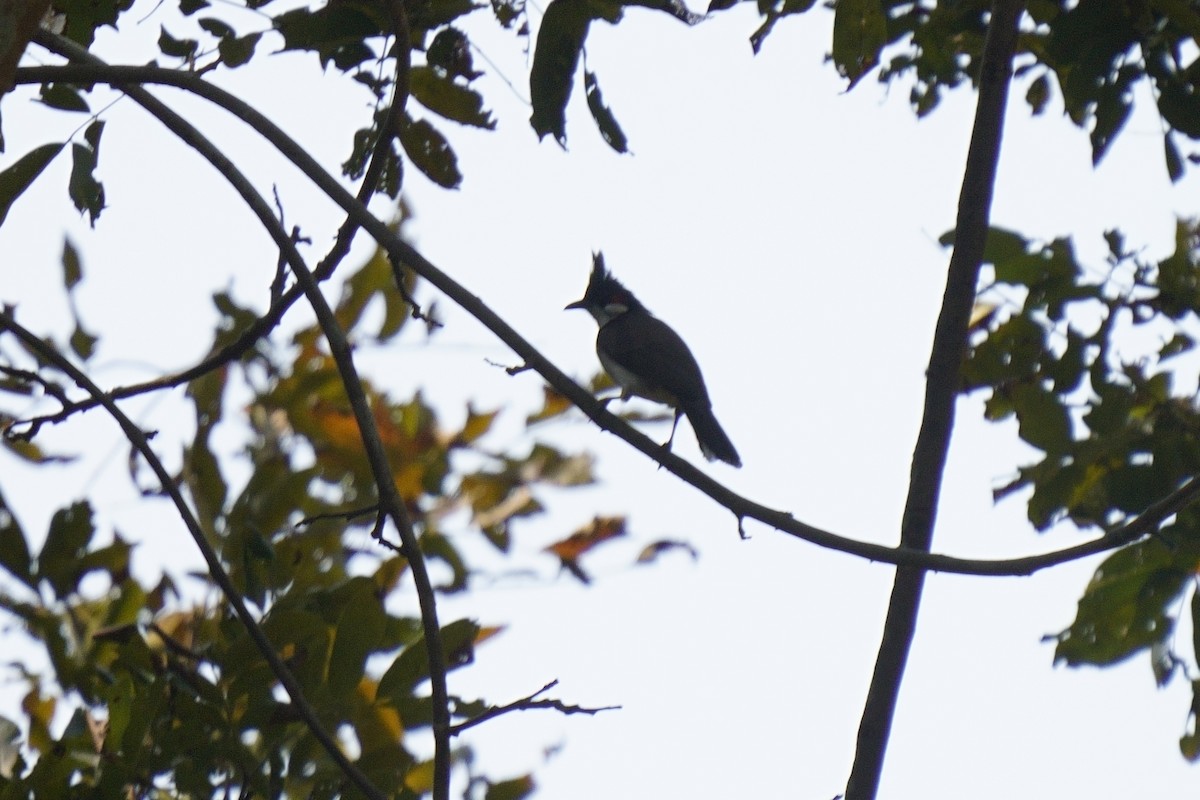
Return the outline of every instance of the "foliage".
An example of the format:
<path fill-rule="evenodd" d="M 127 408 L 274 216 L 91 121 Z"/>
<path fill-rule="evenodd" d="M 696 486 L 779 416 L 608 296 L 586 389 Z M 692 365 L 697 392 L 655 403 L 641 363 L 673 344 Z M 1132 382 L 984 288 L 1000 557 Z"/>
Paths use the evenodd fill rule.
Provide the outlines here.
<path fill-rule="evenodd" d="M 412 754 L 407 736 L 430 725 L 429 661 L 419 619 L 394 610 L 409 564 L 377 526 L 377 491 L 363 459 L 361 441 L 331 358 L 320 346 L 316 327 L 297 330 L 290 348 L 261 343 L 239 360 L 187 383 L 196 433 L 184 451 L 178 482 L 186 489 L 206 537 L 215 545 L 239 592 L 262 611 L 262 626 L 330 730 L 353 729 L 359 767 L 389 796 L 414 797 L 428 791 L 430 765 Z M 0 496 L 0 566 L 15 581 L 0 593 L 0 606 L 21 621 L 31 640 L 45 648 L 53 673 L 26 675 L 32 770 L 15 769 L 4 796 L 119 796 L 126 787 L 141 795 L 169 786 L 178 794 L 202 797 L 237 789 L 253 795 L 332 797 L 345 793 L 345 779 L 276 687 L 276 677 L 205 575 L 192 574 L 186 585 L 168 574 L 149 584 L 129 571 L 132 544 L 97 530 L 89 502 L 76 502 L 56 512 L 40 549 Z M 468 408 L 462 427 L 447 430 L 420 394 L 397 400 L 366 386 L 398 488 L 420 529 L 425 556 L 446 565 L 442 592 L 464 591 L 472 571 L 468 556 L 472 527 L 494 549 L 507 552 L 516 521 L 539 513 L 541 486 L 584 486 L 592 481 L 591 460 L 539 443 L 523 454 L 497 455 L 482 445 L 498 414 Z M 385 343 L 410 330 L 411 308 L 392 288 L 388 260 L 377 255 L 348 276 L 336 314 L 351 333 Z M 443 646 L 451 669 L 471 663 L 475 646 L 499 631 L 465 619 L 442 625 Z M 6 391 L 17 400 L 38 387 L 57 396 L 63 394 L 51 368 L 5 359 Z M 221 318 L 213 348 L 218 348 L 256 316 L 223 293 L 213 297 Z M 231 457 L 211 443 L 218 428 L 241 432 L 246 478 L 240 487 L 230 477 Z M 468 721 L 489 707 L 480 699 L 451 697 L 456 720 Z M 495 796 L 520 797 L 533 784 L 525 777 L 495 784 Z M 63 257 L 68 289 L 82 276 L 77 253 L 70 246 Z M 52 721 L 70 697 L 71 721 L 61 736 L 52 734 Z M 248 390 L 245 419 L 227 414 Z M 14 448 L 32 464 L 45 463 L 42 453 Z M 475 523 L 463 531 L 458 510 L 467 511 Z M 22 439 L 7 413 L 9 442 Z M 383 671 L 368 666 L 381 656 L 388 665 Z"/>
<path fill-rule="evenodd" d="M 1038 245 L 1011 231 L 992 229 L 985 258 L 993 267 L 994 282 L 982 293 L 977 326 L 964 367 L 964 391 L 987 391 L 986 414 L 993 421 L 1015 418 L 1020 438 L 1043 453 L 1039 461 L 1020 468 L 1015 479 L 995 493 L 998 499 L 1028 491 L 1028 518 L 1041 531 L 1064 519 L 1082 528 L 1114 526 L 1132 518 L 1200 472 L 1200 410 L 1195 403 L 1195 371 L 1200 301 L 1200 221 L 1179 221 L 1174 253 L 1152 264 L 1128 249 L 1118 231 L 1107 233 L 1108 261 L 1102 268 L 1081 265 L 1069 238 Z M 1180 606 L 1184 592 L 1194 591 L 1194 576 L 1200 569 L 1200 512 L 1194 505 L 1182 511 L 1154 537 L 1119 550 L 1101 562 L 1080 601 L 1076 620 L 1059 635 L 1055 658 L 1071 665 L 1107 665 L 1149 650 L 1156 678 L 1164 683 L 1187 661 L 1173 652 L 1177 617 L 1183 608 L 1191 609 L 1193 628 L 1200 630 L 1195 604 Z M 1189 758 L 1198 755 L 1195 727 L 1180 743 Z M 1200 640 L 1196 641 L 1191 661 L 1200 660 Z"/>

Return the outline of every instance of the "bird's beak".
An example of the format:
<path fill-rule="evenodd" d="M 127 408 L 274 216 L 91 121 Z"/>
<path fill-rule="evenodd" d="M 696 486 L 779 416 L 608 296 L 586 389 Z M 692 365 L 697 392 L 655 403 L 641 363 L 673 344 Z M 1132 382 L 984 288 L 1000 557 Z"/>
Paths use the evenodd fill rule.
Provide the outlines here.
<path fill-rule="evenodd" d="M 564 310 L 582 309 L 586 309 L 585 301 L 582 299 L 571 303 L 564 307 Z"/>

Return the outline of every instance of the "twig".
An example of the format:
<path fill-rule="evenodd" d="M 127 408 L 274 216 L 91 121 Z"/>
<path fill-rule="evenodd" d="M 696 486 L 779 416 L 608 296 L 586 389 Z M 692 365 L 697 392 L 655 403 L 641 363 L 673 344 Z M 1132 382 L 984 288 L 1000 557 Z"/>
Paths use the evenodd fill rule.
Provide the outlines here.
<path fill-rule="evenodd" d="M 556 699 L 535 699 L 540 695 L 550 690 L 559 683 L 556 678 L 528 696 L 501 706 L 491 706 L 478 715 L 451 727 L 451 735 L 457 735 L 484 722 L 510 712 L 537 709 L 554 709 L 566 715 L 579 714 L 595 715 L 600 712 L 610 710 L 618 710 L 622 706 L 607 706 L 591 708 L 568 704 Z"/>

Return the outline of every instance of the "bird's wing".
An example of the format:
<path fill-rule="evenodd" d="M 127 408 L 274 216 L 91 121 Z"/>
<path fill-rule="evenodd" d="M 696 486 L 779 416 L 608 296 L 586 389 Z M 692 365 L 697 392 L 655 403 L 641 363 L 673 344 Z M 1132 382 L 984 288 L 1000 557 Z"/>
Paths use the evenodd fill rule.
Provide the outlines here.
<path fill-rule="evenodd" d="M 665 392 L 679 400 L 681 404 L 708 402 L 708 395 L 699 366 L 690 350 L 680 336 L 664 322 L 648 314 L 623 314 L 601 327 L 596 345 L 619 365 L 641 377 L 653 376 L 653 388 Z"/>

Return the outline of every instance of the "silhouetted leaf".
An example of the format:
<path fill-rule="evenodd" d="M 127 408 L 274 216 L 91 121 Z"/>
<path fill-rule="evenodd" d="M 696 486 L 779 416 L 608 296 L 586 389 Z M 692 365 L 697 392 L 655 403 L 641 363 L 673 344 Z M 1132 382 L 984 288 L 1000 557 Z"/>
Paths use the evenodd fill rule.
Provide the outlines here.
<path fill-rule="evenodd" d="M 76 87 L 64 84 L 43 84 L 40 93 L 40 101 L 50 107 L 61 110 L 86 113 L 90 111 L 89 105 L 80 92 Z"/>
<path fill-rule="evenodd" d="M 553 0 L 547 7 L 539 30 L 530 77 L 531 102 L 533 109 L 531 124 L 540 139 L 549 133 L 561 146 L 565 147 L 565 110 L 572 90 L 581 50 L 591 21 L 597 17 L 595 9 L 584 0 Z"/>
<path fill-rule="evenodd" d="M 62 149 L 64 143 L 42 145 L 27 153 L 0 174 L 0 225 L 2 225 L 15 201 L 32 183 L 45 168 Z"/>
<path fill-rule="evenodd" d="M 593 72 L 585 70 L 585 88 L 588 107 L 606 143 L 618 153 L 627 153 L 627 140 L 619 124 L 609 108 L 604 103 L 600 88 Z"/>
<path fill-rule="evenodd" d="M 97 165 L 97 153 L 86 145 L 76 143 L 72 145 L 73 166 L 69 182 L 69 194 L 77 210 L 86 213 L 93 228 L 105 205 L 105 194 L 103 186 L 93 175 Z"/>
<path fill-rule="evenodd" d="M 0 493 L 0 565 L 13 576 L 30 588 L 36 588 L 36 582 L 32 570 L 32 561 L 26 538 L 19 522 Z"/>
<path fill-rule="evenodd" d="M 86 502 L 78 502 L 66 508 L 56 511 L 51 520 L 47 537 L 39 554 L 37 562 L 37 576 L 48 581 L 58 597 L 62 597 L 76 588 L 79 563 L 94 533 L 91 506 Z"/>
<path fill-rule="evenodd" d="M 406 115 L 402 124 L 399 138 L 405 152 L 420 171 L 435 183 L 445 188 L 457 188 L 463 180 L 458 168 L 456 156 L 445 138 L 432 124 L 425 120 L 413 120 Z"/>

